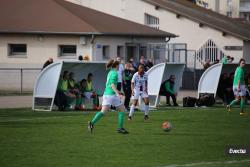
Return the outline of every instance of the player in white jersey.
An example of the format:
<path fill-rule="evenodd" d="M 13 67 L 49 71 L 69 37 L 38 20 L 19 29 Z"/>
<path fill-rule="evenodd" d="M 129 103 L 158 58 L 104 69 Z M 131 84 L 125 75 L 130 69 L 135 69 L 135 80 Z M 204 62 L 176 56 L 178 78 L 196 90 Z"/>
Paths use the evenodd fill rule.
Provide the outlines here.
<path fill-rule="evenodd" d="M 130 106 L 130 111 L 128 120 L 132 120 L 133 112 L 134 114 L 134 109 L 138 102 L 139 96 L 144 100 L 145 106 L 145 111 L 144 120 L 146 120 L 150 117 L 148 117 L 149 109 L 149 104 L 148 87 L 148 77 L 146 73 L 144 71 L 144 67 L 143 65 L 139 65 L 138 70 L 133 76 L 131 83 L 132 95 L 132 99 L 133 101 L 131 107 Z"/>

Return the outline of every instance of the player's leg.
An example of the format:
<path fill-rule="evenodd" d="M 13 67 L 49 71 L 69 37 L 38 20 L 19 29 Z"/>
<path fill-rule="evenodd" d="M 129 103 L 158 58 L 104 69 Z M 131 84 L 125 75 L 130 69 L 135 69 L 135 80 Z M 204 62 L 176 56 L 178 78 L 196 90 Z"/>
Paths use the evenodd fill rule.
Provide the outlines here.
<path fill-rule="evenodd" d="M 128 120 L 132 120 L 133 112 L 134 114 L 135 106 L 137 105 L 138 101 L 138 99 L 133 99 L 132 102 L 132 106 L 131 104 L 129 115 Z"/>
<path fill-rule="evenodd" d="M 131 104 L 129 115 L 128 120 L 132 120 L 132 117 L 136 106 L 138 102 L 139 96 L 139 92 L 135 91 L 134 94 L 131 99 L 132 99 L 132 106 Z"/>
<path fill-rule="evenodd" d="M 231 102 L 228 106 L 227 104 L 227 109 L 229 113 L 231 110 L 232 105 L 233 106 L 240 101 L 239 90 L 238 92 L 238 87 L 234 86 L 233 88 L 234 96 L 235 94 L 235 99 L 232 101 Z"/>
<path fill-rule="evenodd" d="M 125 129 L 124 129 L 123 125 L 124 121 L 125 109 L 124 105 L 123 105 L 121 100 L 120 97 L 116 96 L 113 96 L 111 105 L 115 106 L 118 111 L 119 111 L 118 114 L 118 125 L 117 132 L 123 134 L 128 134 L 128 131 Z"/>
<path fill-rule="evenodd" d="M 171 106 L 170 99 L 170 93 L 168 92 L 166 92 L 166 104 L 169 106 Z"/>
<path fill-rule="evenodd" d="M 149 116 L 148 117 L 149 113 L 149 97 L 147 96 L 143 98 L 145 105 L 145 109 L 144 120 L 148 120 Z"/>
<path fill-rule="evenodd" d="M 171 97 L 173 101 L 174 106 L 178 106 L 176 96 L 175 94 L 171 94 Z"/>
<path fill-rule="evenodd" d="M 247 91 L 246 90 L 246 86 L 245 85 L 241 85 L 240 90 L 240 99 L 241 97 L 240 101 L 241 99 L 240 103 L 240 107 L 241 111 L 240 110 L 240 115 L 245 115 L 246 113 L 244 111 L 246 99 L 246 95 Z"/>
<path fill-rule="evenodd" d="M 241 99 L 240 104 L 240 108 L 241 112 L 240 110 L 240 115 L 244 115 L 245 114 L 244 110 L 245 106 L 245 96 L 242 96 Z"/>
<path fill-rule="evenodd" d="M 227 108 L 230 113 L 232 106 L 234 106 L 236 104 L 240 101 L 240 97 L 238 96 L 237 95 L 233 101 L 231 101 L 231 102 L 228 106 L 227 104 Z"/>
<path fill-rule="evenodd" d="M 111 100 L 112 101 L 111 97 L 107 96 L 103 96 L 103 100 L 102 107 L 101 111 L 96 113 L 92 120 L 88 122 L 88 128 L 91 133 L 92 131 L 94 126 L 104 115 L 108 110 L 109 112 L 110 105 L 112 104 Z"/>
<path fill-rule="evenodd" d="M 128 134 L 129 133 L 126 129 L 125 130 L 123 125 L 124 123 L 125 110 L 125 106 L 123 105 L 119 105 L 121 106 L 115 107 L 117 108 L 119 112 L 118 113 L 118 127 L 117 132 L 120 133 L 124 134 Z"/>

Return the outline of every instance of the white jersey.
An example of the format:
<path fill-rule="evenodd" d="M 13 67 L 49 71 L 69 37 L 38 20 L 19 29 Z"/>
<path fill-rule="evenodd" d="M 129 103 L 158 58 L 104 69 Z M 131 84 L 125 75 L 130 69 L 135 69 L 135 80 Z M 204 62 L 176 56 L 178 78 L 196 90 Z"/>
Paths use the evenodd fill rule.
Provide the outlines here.
<path fill-rule="evenodd" d="M 118 82 L 122 83 L 120 82 L 122 82 L 122 77 L 124 76 L 122 76 L 124 71 L 124 67 L 123 64 L 120 63 L 119 65 L 118 72 Z"/>
<path fill-rule="evenodd" d="M 134 91 L 139 92 L 144 92 L 146 91 L 146 87 L 148 83 L 147 84 L 148 80 L 148 77 L 146 73 L 145 74 L 144 72 L 142 76 L 140 76 L 137 71 L 133 76 L 132 81 L 131 81 L 134 85 Z"/>

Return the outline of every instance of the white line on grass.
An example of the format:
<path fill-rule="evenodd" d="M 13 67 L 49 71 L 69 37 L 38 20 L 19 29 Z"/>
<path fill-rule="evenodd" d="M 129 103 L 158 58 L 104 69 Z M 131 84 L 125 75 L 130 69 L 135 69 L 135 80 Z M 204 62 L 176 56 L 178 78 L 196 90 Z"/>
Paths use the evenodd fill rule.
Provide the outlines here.
<path fill-rule="evenodd" d="M 250 162 L 250 159 L 245 159 L 247 160 L 240 160 L 236 161 L 238 160 L 230 161 L 220 161 L 208 162 L 204 162 L 194 163 L 179 165 L 176 164 L 164 166 L 165 167 L 189 167 L 202 166 L 204 167 L 208 165 L 221 165 L 232 164 L 236 164 L 241 163 Z"/>
<path fill-rule="evenodd" d="M 13 122 L 26 121 L 39 120 L 54 119 L 59 119 L 67 117 L 75 117 L 73 116 L 55 116 L 51 117 L 42 117 L 36 118 L 22 119 L 15 119 L 5 120 L 1 120 L 0 122 Z"/>

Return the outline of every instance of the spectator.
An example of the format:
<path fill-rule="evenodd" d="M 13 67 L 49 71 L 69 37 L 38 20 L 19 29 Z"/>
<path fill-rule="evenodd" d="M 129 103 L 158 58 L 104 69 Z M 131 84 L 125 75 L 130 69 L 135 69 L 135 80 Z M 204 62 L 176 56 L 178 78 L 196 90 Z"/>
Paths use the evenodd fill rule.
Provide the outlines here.
<path fill-rule="evenodd" d="M 119 57 L 118 56 L 116 60 L 119 62 L 118 73 L 118 82 L 117 87 L 118 91 L 121 91 L 123 79 L 124 79 L 124 67 L 122 63 L 121 62 L 121 58 Z"/>
<path fill-rule="evenodd" d="M 89 55 L 85 55 L 83 58 L 83 61 L 90 61 Z"/>
<path fill-rule="evenodd" d="M 204 70 L 208 69 L 211 65 L 210 62 L 211 62 L 208 58 L 204 64 L 203 62 L 203 66 Z"/>
<path fill-rule="evenodd" d="M 83 56 L 81 54 L 78 58 L 79 61 L 83 61 Z"/>
<path fill-rule="evenodd" d="M 248 96 L 247 94 L 248 101 L 250 98 L 250 72 L 247 76 L 246 81 L 246 83 L 248 91 L 247 90 Z"/>
<path fill-rule="evenodd" d="M 233 97 L 232 94 L 232 90 L 231 81 L 227 74 L 228 73 L 225 73 L 221 75 L 220 80 L 218 85 L 217 94 L 223 101 L 224 105 L 228 105 L 231 101 Z"/>
<path fill-rule="evenodd" d="M 211 64 L 211 66 L 219 63 L 220 61 L 221 60 L 217 59 Z"/>
<path fill-rule="evenodd" d="M 230 59 L 230 56 L 225 56 L 221 59 L 221 63 L 226 64 L 228 64 L 228 60 Z"/>
<path fill-rule="evenodd" d="M 228 61 L 228 63 L 232 63 L 234 61 L 234 57 L 230 57 Z"/>
<path fill-rule="evenodd" d="M 53 63 L 53 59 L 50 57 L 44 64 L 42 70 L 48 66 L 49 65 Z"/>
<path fill-rule="evenodd" d="M 133 69 L 132 64 L 128 63 L 125 64 L 124 76 L 124 80 L 123 89 L 125 94 L 125 98 L 124 105 L 127 111 L 131 110 L 129 108 L 129 106 L 131 95 L 131 82 L 134 72 L 134 67 Z"/>
<path fill-rule="evenodd" d="M 140 58 L 139 65 L 144 65 L 142 66 L 146 67 L 146 63 L 144 57 L 145 56 L 141 56 Z"/>
<path fill-rule="evenodd" d="M 152 66 L 153 68 L 154 63 L 153 65 L 153 60 L 150 58 L 149 58 L 146 64 L 146 70 L 149 70 Z"/>
<path fill-rule="evenodd" d="M 177 102 L 176 101 L 177 94 L 174 90 L 175 82 L 175 75 L 171 75 L 168 80 L 164 81 L 161 85 L 160 91 L 160 95 L 166 96 L 166 104 L 169 106 L 171 106 L 170 100 L 170 96 L 172 98 L 174 106 L 178 106 Z"/>
<path fill-rule="evenodd" d="M 133 58 L 130 58 L 129 62 L 131 63 L 135 71 L 139 70 L 138 69 L 138 65 L 134 60 Z"/>

